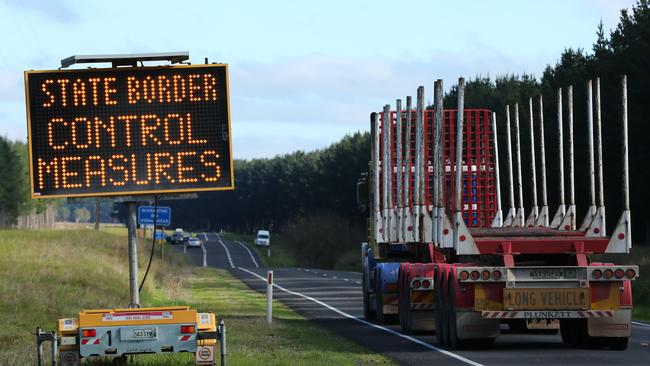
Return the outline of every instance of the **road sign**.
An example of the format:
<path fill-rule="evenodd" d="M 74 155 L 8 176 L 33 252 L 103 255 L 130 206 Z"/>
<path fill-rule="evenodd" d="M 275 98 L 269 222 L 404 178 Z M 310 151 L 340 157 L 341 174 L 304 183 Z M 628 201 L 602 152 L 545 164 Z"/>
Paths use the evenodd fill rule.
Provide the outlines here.
<path fill-rule="evenodd" d="M 215 355 L 215 346 L 211 345 L 206 346 L 198 346 L 195 357 L 195 361 L 197 365 L 215 365 L 216 360 Z"/>
<path fill-rule="evenodd" d="M 25 72 L 31 187 L 32 198 L 99 196 L 104 195 L 125 195 L 234 189 L 231 147 L 227 64 L 197 65 L 32 71 Z"/>
<path fill-rule="evenodd" d="M 145 224 L 154 224 L 154 212 L 157 212 L 156 217 L 156 224 L 159 226 L 169 226 L 171 222 L 171 207 L 158 206 L 156 211 L 153 206 L 138 206 L 138 224 L 142 225 Z"/>

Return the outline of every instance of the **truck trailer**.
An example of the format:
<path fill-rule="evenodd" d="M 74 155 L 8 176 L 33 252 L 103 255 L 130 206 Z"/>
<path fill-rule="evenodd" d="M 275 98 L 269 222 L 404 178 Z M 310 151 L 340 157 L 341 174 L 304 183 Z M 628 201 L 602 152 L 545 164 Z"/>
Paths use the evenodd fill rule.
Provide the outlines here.
<path fill-rule="evenodd" d="M 425 107 L 424 86 L 417 89 L 416 106 L 408 96 L 404 107 L 398 98 L 394 109 L 389 105 L 371 115 L 371 154 L 368 175 L 358 182 L 359 201 L 369 211 L 367 243 L 361 245 L 364 316 L 382 323 L 399 320 L 403 332 L 435 332 L 438 344 L 449 349 L 490 344 L 499 336 L 503 323 L 515 330 L 526 330 L 531 323 L 557 325 L 565 344 L 625 350 L 631 333 L 632 294 L 631 282 L 639 275 L 638 266 L 598 262 L 591 259 L 594 254 L 629 253 L 632 244 L 631 235 L 627 133 L 627 79 L 622 75 L 620 87 L 621 131 L 620 171 L 611 172 L 622 176 L 622 210 L 612 233 L 606 233 L 603 181 L 600 80 L 587 81 L 587 140 L 589 205 L 579 227 L 575 200 L 573 124 L 573 86 L 557 90 L 557 125 L 558 139 L 557 164 L 559 200 L 554 215 L 550 215 L 547 194 L 543 101 L 542 96 L 528 101 L 530 164 L 531 207 L 526 212 L 524 204 L 519 114 L 521 107 L 518 103 L 505 109 L 506 163 L 508 209 L 504 216 L 501 203 L 500 153 L 497 141 L 496 113 L 488 109 L 464 109 L 465 79 L 460 78 L 457 85 L 458 101 L 456 109 L 443 109 L 443 80 L 434 81 L 434 106 Z M 563 133 L 566 129 L 568 140 L 565 150 Z M 568 169 L 568 183 L 564 175 L 565 165 Z M 565 183 L 569 188 L 565 204 Z"/>

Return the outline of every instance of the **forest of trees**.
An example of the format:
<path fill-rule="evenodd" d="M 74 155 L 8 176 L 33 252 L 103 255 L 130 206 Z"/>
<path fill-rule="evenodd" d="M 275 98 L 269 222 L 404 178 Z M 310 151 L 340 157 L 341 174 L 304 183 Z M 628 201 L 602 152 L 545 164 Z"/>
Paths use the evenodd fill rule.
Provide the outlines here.
<path fill-rule="evenodd" d="M 586 212 L 588 197 L 586 81 L 597 77 L 601 79 L 605 196 L 609 217 L 608 224 L 610 231 L 620 214 L 621 200 L 620 134 L 621 118 L 620 75 L 628 74 L 631 192 L 635 243 L 645 243 L 650 220 L 644 209 L 650 202 L 650 194 L 645 188 L 650 174 L 646 166 L 650 153 L 646 141 L 650 140 L 650 130 L 646 126 L 650 105 L 646 100 L 650 95 L 650 9 L 648 0 L 640 0 L 630 12 L 623 10 L 617 28 L 607 35 L 601 23 L 596 29 L 593 50 L 565 49 L 556 64 L 547 66 L 540 78 L 533 75 L 502 75 L 493 79 L 479 75 L 467 82 L 465 99 L 467 108 L 488 108 L 498 113 L 499 144 L 505 151 L 505 105 L 519 103 L 520 111 L 524 177 L 530 176 L 530 165 L 528 130 L 528 98 L 535 97 L 534 110 L 538 111 L 537 96 L 541 94 L 544 100 L 545 134 L 549 200 L 552 214 L 558 202 L 557 117 L 557 89 L 563 87 L 566 109 L 566 87 L 573 84 L 576 182 L 576 196 L 579 218 Z M 356 133 L 323 150 L 308 153 L 298 152 L 269 159 L 256 159 L 249 161 L 237 161 L 235 165 L 236 188 L 234 192 L 202 193 L 199 200 L 171 203 L 175 210 L 175 222 L 183 226 L 250 232 L 259 228 L 268 228 L 277 231 L 293 231 L 297 224 L 304 228 L 313 227 L 310 221 L 321 220 L 331 226 L 337 220 L 352 230 L 336 230 L 345 233 L 335 240 L 344 241 L 348 249 L 342 251 L 357 251 L 358 237 L 363 237 L 363 225 L 366 215 L 357 210 L 355 200 L 355 182 L 368 166 L 370 142 L 368 133 Z M 445 98 L 445 105 L 452 109 L 456 103 L 456 87 L 451 87 Z M 525 206 L 530 207 L 531 187 L 529 181 L 525 181 Z M 565 139 L 567 138 L 565 113 Z"/>

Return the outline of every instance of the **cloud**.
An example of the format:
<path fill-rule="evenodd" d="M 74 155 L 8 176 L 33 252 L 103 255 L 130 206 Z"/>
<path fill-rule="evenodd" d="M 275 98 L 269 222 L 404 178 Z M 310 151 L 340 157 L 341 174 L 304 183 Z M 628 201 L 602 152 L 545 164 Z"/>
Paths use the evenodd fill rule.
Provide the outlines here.
<path fill-rule="evenodd" d="M 73 22 L 79 20 L 80 16 L 72 6 L 68 5 L 65 1 L 59 0 L 0 0 L 0 2 L 5 4 L 9 7 L 16 9 L 24 10 L 35 13 L 57 22 L 66 23 Z"/>

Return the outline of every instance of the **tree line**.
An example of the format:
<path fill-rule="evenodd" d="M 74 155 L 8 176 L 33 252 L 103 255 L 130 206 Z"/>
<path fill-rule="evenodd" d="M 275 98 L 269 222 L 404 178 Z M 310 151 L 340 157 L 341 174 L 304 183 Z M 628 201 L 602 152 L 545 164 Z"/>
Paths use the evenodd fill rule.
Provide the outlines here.
<path fill-rule="evenodd" d="M 601 23 L 596 30 L 596 40 L 590 52 L 580 49 L 565 49 L 555 65 L 548 65 L 539 78 L 531 74 L 499 76 L 493 79 L 479 75 L 466 83 L 465 108 L 489 108 L 498 114 L 498 141 L 505 158 L 505 105 L 519 103 L 523 168 L 523 177 L 529 177 L 531 173 L 530 142 L 528 136 L 528 98 L 534 97 L 534 114 L 537 121 L 538 95 L 543 95 L 544 106 L 547 180 L 550 211 L 552 215 L 558 203 L 558 181 L 557 96 L 558 88 L 563 88 L 565 109 L 567 87 L 573 84 L 576 200 L 580 219 L 588 207 L 588 179 L 586 82 L 597 77 L 601 79 L 605 198 L 609 216 L 608 224 L 610 231 L 620 212 L 621 202 L 620 131 L 621 119 L 620 74 L 628 74 L 628 80 L 631 189 L 635 242 L 644 242 L 650 217 L 643 211 L 650 201 L 650 194 L 645 188 L 649 173 L 646 166 L 650 153 L 646 143 L 650 138 L 650 129 L 645 127 L 647 117 L 650 113 L 650 103 L 644 102 L 650 95 L 650 41 L 650 9 L 648 0 L 639 0 L 630 11 L 622 10 L 618 26 L 607 35 Z M 191 228 L 220 229 L 248 232 L 262 228 L 281 231 L 291 227 L 297 222 L 304 223 L 305 217 L 324 214 L 330 222 L 333 215 L 359 228 L 365 223 L 366 215 L 357 210 L 355 199 L 355 184 L 360 174 L 368 170 L 370 142 L 368 133 L 355 133 L 325 149 L 311 152 L 297 152 L 272 158 L 235 161 L 235 191 L 200 193 L 198 200 L 168 201 L 174 209 L 173 220 L 175 225 Z M 456 106 L 457 88 L 452 86 L 443 99 L 448 109 Z M 525 205 L 529 210 L 532 192 L 530 180 L 525 178 Z M 564 109 L 564 138 L 568 139 L 566 127 L 567 113 Z M 506 182 L 506 168 L 502 165 L 502 182 Z M 356 250 L 356 243 L 350 243 L 352 249 Z M 566 152 L 563 164 L 569 160 Z"/>

